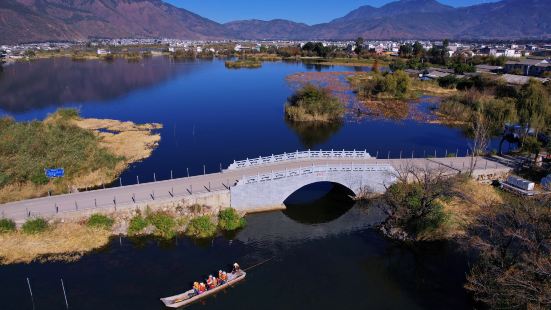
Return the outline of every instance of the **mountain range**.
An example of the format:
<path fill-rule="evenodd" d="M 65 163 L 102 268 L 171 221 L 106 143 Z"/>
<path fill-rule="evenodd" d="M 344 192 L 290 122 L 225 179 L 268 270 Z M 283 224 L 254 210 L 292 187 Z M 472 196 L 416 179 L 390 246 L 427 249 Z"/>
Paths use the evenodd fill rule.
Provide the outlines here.
<path fill-rule="evenodd" d="M 196 40 L 239 39 L 330 39 L 338 40 L 351 39 L 361 36 L 367 39 L 503 39 L 528 38 L 551 39 L 551 0 L 503 0 L 499 2 L 456 8 L 442 4 L 434 0 L 402 0 L 389 3 L 380 7 L 362 6 L 344 16 L 322 24 L 310 25 L 279 19 L 269 21 L 255 20 L 243 20 L 221 24 L 159 0 L 0 0 L 0 44 L 46 41 L 83 40 L 94 38 L 156 38 L 160 37 Z"/>

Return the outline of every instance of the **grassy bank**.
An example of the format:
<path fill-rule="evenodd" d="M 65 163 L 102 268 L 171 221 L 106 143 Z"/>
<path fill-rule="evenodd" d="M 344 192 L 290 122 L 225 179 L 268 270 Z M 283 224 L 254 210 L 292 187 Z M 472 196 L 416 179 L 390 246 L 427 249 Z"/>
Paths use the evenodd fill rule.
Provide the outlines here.
<path fill-rule="evenodd" d="M 161 126 L 157 124 L 136 125 L 130 122 L 123 122 L 112 120 L 82 119 L 76 110 L 62 109 L 49 116 L 43 121 L 17 122 L 7 117 L 0 119 L 0 203 L 42 196 L 49 194 L 66 193 L 71 190 L 100 186 L 111 182 L 131 163 L 148 157 L 160 139 L 159 135 L 151 132 Z M 49 168 L 65 168 L 65 177 L 57 179 L 48 179 L 43 171 Z"/>
<path fill-rule="evenodd" d="M 21 227 L 17 229 L 12 221 L 5 219 L 0 220 L 0 264 L 27 263 L 34 261 L 72 261 L 91 251 L 101 248 L 109 243 L 110 237 L 121 234 L 133 237 L 142 236 L 151 236 L 163 239 L 170 239 L 179 234 L 184 234 L 192 238 L 212 238 L 220 231 L 236 231 L 245 226 L 245 219 L 233 209 L 225 209 L 216 214 L 195 213 L 194 210 L 212 210 L 208 207 L 196 205 L 188 207 L 186 212 L 170 211 L 152 211 L 148 209 L 144 212 L 135 212 L 130 215 L 114 214 L 108 215 L 100 214 L 70 222 L 50 222 L 40 218 L 29 220 Z"/>
<path fill-rule="evenodd" d="M 295 122 L 327 122 L 340 120 L 344 116 L 345 110 L 344 104 L 335 96 L 328 89 L 310 84 L 308 84 L 295 92 L 288 100 L 285 106 L 285 113 L 288 120 Z"/>
<path fill-rule="evenodd" d="M 262 62 L 258 60 L 252 59 L 243 59 L 245 60 L 230 61 L 226 61 L 225 63 L 225 67 L 229 69 L 235 69 L 246 68 L 250 69 L 261 68 L 262 66 Z"/>

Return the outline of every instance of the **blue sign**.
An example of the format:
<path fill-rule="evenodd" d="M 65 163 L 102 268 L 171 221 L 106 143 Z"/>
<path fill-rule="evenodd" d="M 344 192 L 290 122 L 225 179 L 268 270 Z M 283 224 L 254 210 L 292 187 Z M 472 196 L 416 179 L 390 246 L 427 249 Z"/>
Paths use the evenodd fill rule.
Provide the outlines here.
<path fill-rule="evenodd" d="M 56 178 L 63 177 L 64 175 L 64 169 L 62 168 L 59 168 L 55 169 L 45 169 L 45 173 L 46 177 L 51 178 Z"/>

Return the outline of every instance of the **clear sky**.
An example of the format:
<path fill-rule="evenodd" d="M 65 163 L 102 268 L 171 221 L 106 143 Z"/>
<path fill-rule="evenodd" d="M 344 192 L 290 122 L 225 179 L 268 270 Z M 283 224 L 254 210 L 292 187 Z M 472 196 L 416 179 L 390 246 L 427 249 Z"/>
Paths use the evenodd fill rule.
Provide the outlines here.
<path fill-rule="evenodd" d="M 215 21 L 222 23 L 235 20 L 248 19 L 258 19 L 267 20 L 279 18 L 284 19 L 312 24 L 327 22 L 335 18 L 341 17 L 362 5 L 371 5 L 377 7 L 393 1 L 389 0 L 164 0 L 164 1 L 183 8 Z M 486 2 L 495 2 L 498 0 L 439 0 L 441 3 L 457 7 L 471 5 Z"/>

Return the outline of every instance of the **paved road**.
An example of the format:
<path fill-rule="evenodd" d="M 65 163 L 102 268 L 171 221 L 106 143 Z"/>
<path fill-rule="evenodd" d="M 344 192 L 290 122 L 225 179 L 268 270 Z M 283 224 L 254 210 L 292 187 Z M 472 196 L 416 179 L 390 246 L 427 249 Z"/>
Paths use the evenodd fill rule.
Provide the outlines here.
<path fill-rule="evenodd" d="M 439 167 L 452 172 L 467 171 L 469 166 L 470 158 L 463 158 L 416 159 L 318 159 L 296 160 L 229 170 L 224 170 L 223 172 L 155 182 L 81 192 L 27 200 L 0 205 L 0 217 L 10 218 L 20 222 L 31 216 L 41 216 L 45 217 L 79 211 L 103 208 L 122 208 L 132 206 L 137 203 L 154 203 L 162 201 L 172 201 L 197 194 L 226 190 L 235 185 L 239 179 L 272 172 L 290 170 L 312 166 L 331 165 L 329 166 L 374 164 L 381 165 L 391 165 L 397 170 L 408 165 L 413 165 L 420 168 L 431 167 Z M 509 168 L 496 162 L 480 158 L 476 166 L 479 172 L 505 171 Z"/>

